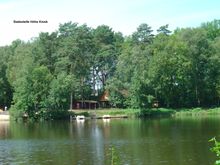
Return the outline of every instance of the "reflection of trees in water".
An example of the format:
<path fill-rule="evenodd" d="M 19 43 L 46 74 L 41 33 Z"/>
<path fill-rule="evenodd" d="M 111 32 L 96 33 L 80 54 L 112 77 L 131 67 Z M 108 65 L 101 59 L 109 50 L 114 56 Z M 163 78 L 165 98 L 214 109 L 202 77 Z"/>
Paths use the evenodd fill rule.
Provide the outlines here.
<path fill-rule="evenodd" d="M 1 121 L 0 124 L 0 139 L 8 137 L 9 133 L 9 121 Z"/>

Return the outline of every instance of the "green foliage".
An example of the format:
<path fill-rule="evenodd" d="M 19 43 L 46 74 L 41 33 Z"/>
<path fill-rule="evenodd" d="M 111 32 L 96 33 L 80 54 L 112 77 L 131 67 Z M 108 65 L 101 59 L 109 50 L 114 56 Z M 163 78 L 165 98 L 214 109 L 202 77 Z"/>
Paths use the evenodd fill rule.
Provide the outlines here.
<path fill-rule="evenodd" d="M 78 116 L 79 115 L 84 115 L 82 116 L 89 117 L 90 116 L 89 112 L 79 112 L 74 114 Z"/>
<path fill-rule="evenodd" d="M 11 102 L 12 98 L 12 93 L 13 91 L 11 86 L 8 80 L 6 75 L 7 67 L 8 58 L 7 53 L 10 53 L 8 47 L 7 47 L 0 49 L 0 109 L 4 109 L 5 106 L 10 107 Z"/>
<path fill-rule="evenodd" d="M 120 52 L 121 45 L 123 41 L 123 37 L 122 34 L 118 33 L 114 33 L 112 29 L 106 25 L 102 25 L 97 27 L 97 28 L 93 30 L 93 39 L 94 45 L 92 61 L 92 69 L 91 67 L 92 76 L 91 74 L 93 89 L 93 93 L 95 93 L 95 86 L 100 85 L 99 90 L 103 91 L 104 89 L 105 91 L 106 82 L 109 78 L 113 76 L 116 68 L 117 59 Z"/>
<path fill-rule="evenodd" d="M 176 110 L 175 116 L 178 117 L 186 117 L 184 116 L 198 117 L 200 116 L 201 117 L 205 116 L 220 115 L 220 108 L 197 108 L 185 109 L 186 108 L 182 109 Z"/>
<path fill-rule="evenodd" d="M 219 46 L 218 41 L 219 36 L 217 32 L 215 34 L 215 38 L 209 38 L 209 29 L 202 27 L 191 29 L 189 28 L 176 30 L 174 34 L 170 35 L 167 25 L 162 27 L 158 30 L 159 33 L 153 39 L 151 35 L 152 42 L 143 42 L 145 37 L 150 37 L 150 32 L 149 27 L 145 25 L 141 25 L 133 35 L 133 39 L 131 40 L 128 38 L 125 42 L 121 55 L 119 56 L 115 74 L 108 86 L 111 92 L 110 94 L 113 102 L 120 102 L 120 100 L 125 100 L 120 107 L 127 106 L 137 108 L 151 107 L 152 104 L 149 102 L 149 98 L 155 98 L 151 101 L 152 103 L 154 99 L 159 101 L 159 105 L 162 106 L 175 108 L 186 107 L 195 107 L 200 106 L 205 107 L 215 105 L 219 105 L 219 77 L 220 73 L 219 56 L 218 50 Z M 215 31 L 218 31 L 218 27 L 215 20 L 213 24 Z M 138 38 L 136 44 L 130 42 Z M 142 44 L 138 44 L 139 41 Z"/>
<path fill-rule="evenodd" d="M 43 111 L 62 110 L 72 109 L 73 100 L 85 100 L 94 99 L 99 100 L 98 96 L 107 90 L 110 95 L 109 97 L 112 107 L 143 109 L 150 109 L 156 100 L 161 107 L 177 108 L 186 107 L 190 108 L 197 107 L 220 106 L 220 20 L 215 20 L 211 22 L 203 23 L 200 27 L 192 28 L 177 29 L 172 34 L 167 25 L 162 26 L 157 30 L 158 34 L 154 35 L 150 26 L 145 23 L 141 24 L 131 36 L 124 37 L 122 33 L 113 31 L 111 27 L 104 25 L 93 28 L 75 23 L 69 22 L 60 25 L 57 31 L 50 33 L 40 33 L 38 37 L 30 42 L 25 43 L 20 40 L 13 41 L 10 46 L 0 47 L 0 108 L 11 107 L 12 114 L 16 116 L 21 116 L 25 113 L 34 118 L 36 114 Z M 145 116 L 145 111 L 142 112 L 143 116 Z"/>
<path fill-rule="evenodd" d="M 157 117 L 170 117 L 171 115 L 175 115 L 176 111 L 177 110 L 171 109 L 162 108 L 158 108 L 140 109 L 136 109 L 128 108 L 124 109 L 116 108 L 113 108 L 109 109 L 99 109 L 95 111 L 95 114 L 98 116 L 102 116 L 107 114 L 114 117 L 114 116 L 118 116 L 125 117 L 125 116 L 131 118 L 136 118 L 144 117 L 142 118 Z M 75 110 L 74 113 L 78 115 L 82 114 L 86 116 L 89 115 L 90 117 L 94 115 L 94 112 L 86 110 Z"/>
<path fill-rule="evenodd" d="M 11 107 L 9 113 L 10 111 L 9 115 L 10 113 L 10 118 L 14 120 L 22 119 L 22 118 L 24 114 L 23 110 L 19 109 L 18 110 L 16 106 L 13 106 Z"/>
<path fill-rule="evenodd" d="M 48 111 L 41 111 L 41 114 L 40 112 L 38 118 L 42 118 L 48 120 L 56 120 L 69 119 L 70 114 L 71 115 L 75 115 L 74 114 L 69 112 L 65 110 L 52 110 Z"/>
<path fill-rule="evenodd" d="M 75 91 L 79 87 L 79 83 L 77 79 L 72 75 L 68 75 L 65 73 L 60 73 L 55 79 L 54 77 L 50 84 L 50 88 L 48 100 L 50 109 L 54 110 L 54 109 L 58 110 L 60 109 L 62 110 L 67 109 L 69 108 L 70 98 L 70 92 Z"/>
<path fill-rule="evenodd" d="M 139 113 L 138 112 L 137 117 L 145 117 L 143 118 L 148 117 L 169 117 L 173 114 L 175 114 L 175 110 L 171 109 L 159 108 L 160 109 L 153 108 L 151 109 L 141 109 Z"/>
<path fill-rule="evenodd" d="M 220 165 L 220 142 L 217 141 L 215 137 L 211 139 L 210 138 L 209 142 L 214 142 L 214 145 L 211 149 L 211 151 L 215 153 L 217 157 L 217 160 L 215 161 L 215 165 Z"/>
<path fill-rule="evenodd" d="M 31 77 L 28 77 L 29 81 L 28 81 L 32 87 L 32 91 L 31 92 L 32 98 L 31 98 L 33 102 L 36 109 L 39 107 L 45 107 L 47 106 L 45 100 L 46 100 L 49 93 L 49 86 L 52 79 L 52 77 L 48 69 L 44 66 L 39 66 L 41 67 L 34 68 L 31 74 Z"/>
<path fill-rule="evenodd" d="M 144 24 L 139 25 L 139 28 L 138 26 L 137 31 L 132 34 L 132 38 L 134 43 L 138 44 L 142 44 L 151 43 L 153 39 L 153 36 L 155 35 L 152 34 L 153 30 L 151 28 L 148 24 L 142 23 Z"/>
<path fill-rule="evenodd" d="M 220 20 L 214 20 L 210 22 L 203 23 L 201 27 L 205 29 L 207 32 L 208 39 L 209 38 L 213 40 L 218 37 L 219 37 L 220 33 Z"/>
<path fill-rule="evenodd" d="M 108 164 L 113 165 L 117 165 L 122 164 L 120 162 L 120 158 L 118 152 L 114 146 L 110 147 L 109 150 L 108 154 L 109 160 L 108 158 L 109 162 Z"/>
<path fill-rule="evenodd" d="M 168 30 L 168 24 L 165 25 L 160 27 L 157 31 L 159 34 L 169 35 L 171 32 L 172 31 Z"/>

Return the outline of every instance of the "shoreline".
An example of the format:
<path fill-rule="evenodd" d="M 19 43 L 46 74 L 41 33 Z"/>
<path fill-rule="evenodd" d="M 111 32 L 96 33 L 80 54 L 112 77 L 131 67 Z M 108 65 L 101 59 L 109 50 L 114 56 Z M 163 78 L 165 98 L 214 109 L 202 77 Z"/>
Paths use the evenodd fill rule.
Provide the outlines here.
<path fill-rule="evenodd" d="M 21 116 L 16 118 L 15 119 L 13 113 L 9 115 L 9 111 L 0 113 L 0 121 L 13 119 L 17 120 L 22 119 L 29 120 L 69 120 L 74 119 L 79 115 L 83 116 L 87 119 L 103 119 L 105 115 L 110 117 L 108 118 L 117 118 L 121 119 L 126 118 L 154 118 L 173 117 L 177 117 L 175 118 L 184 117 L 197 117 L 216 116 L 220 116 L 220 107 L 216 107 L 218 108 L 195 108 L 175 109 L 161 108 L 139 109 L 134 109 L 130 108 L 124 109 L 117 108 L 103 109 L 87 109 L 69 110 L 63 111 L 65 110 L 47 112 L 42 114 L 42 116 L 39 115 L 32 118 L 25 118 Z"/>
<path fill-rule="evenodd" d="M 85 109 L 75 110 L 68 111 L 73 113 L 76 115 L 84 115 L 87 117 L 89 117 L 98 116 L 99 118 L 104 115 L 109 115 L 113 117 L 122 116 L 127 116 L 127 118 L 142 118 L 161 117 L 186 117 L 184 116 L 191 117 L 208 116 L 219 115 L 220 117 L 220 107 L 215 107 L 217 108 L 192 108 L 176 109 L 160 108 L 142 109 L 144 110 L 138 109 L 116 109 L 118 108 L 112 109 L 99 109 L 89 110 Z"/>
<path fill-rule="evenodd" d="M 9 121 L 10 120 L 10 116 L 8 111 L 6 112 L 4 111 L 0 113 L 0 121 Z"/>

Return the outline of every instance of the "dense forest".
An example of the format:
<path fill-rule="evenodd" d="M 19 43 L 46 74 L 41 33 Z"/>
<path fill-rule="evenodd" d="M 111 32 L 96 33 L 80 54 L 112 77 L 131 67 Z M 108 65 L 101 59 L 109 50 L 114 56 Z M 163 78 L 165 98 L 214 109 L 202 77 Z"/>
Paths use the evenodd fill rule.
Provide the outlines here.
<path fill-rule="evenodd" d="M 63 110 L 71 108 L 72 101 L 77 100 L 98 100 L 100 96 L 104 91 L 108 91 L 111 105 L 114 107 L 127 108 L 125 107 L 140 108 L 145 108 L 152 107 L 153 101 L 158 101 L 161 107 L 179 108 L 184 107 L 206 107 L 219 106 L 220 100 L 220 20 L 215 20 L 211 22 L 202 23 L 200 27 L 194 28 L 187 28 L 177 29 L 172 32 L 169 29 L 168 25 L 162 26 L 154 34 L 151 27 L 147 24 L 141 24 L 134 33 L 129 36 L 124 36 L 119 32 L 114 32 L 111 27 L 104 25 L 93 28 L 75 23 L 69 22 L 60 25 L 57 31 L 50 33 L 40 33 L 39 36 L 27 42 L 16 40 L 11 43 L 11 45 L 0 47 L 0 107 L 8 106 L 13 111 L 18 111 L 30 113 L 46 110 Z"/>

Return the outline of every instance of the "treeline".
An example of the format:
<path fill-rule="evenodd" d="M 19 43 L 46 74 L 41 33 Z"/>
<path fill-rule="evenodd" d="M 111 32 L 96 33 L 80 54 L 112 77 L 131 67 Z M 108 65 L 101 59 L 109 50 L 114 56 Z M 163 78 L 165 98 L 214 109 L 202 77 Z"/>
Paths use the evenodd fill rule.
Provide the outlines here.
<path fill-rule="evenodd" d="M 113 31 L 109 26 L 103 25 L 93 28 L 75 23 L 69 22 L 60 25 L 57 31 L 50 33 L 40 33 L 38 37 L 28 42 L 17 40 L 8 46 L 0 47 L 0 107 L 11 107 L 11 111 L 17 111 L 26 112 L 29 114 L 44 110 L 61 110 L 71 108 L 73 100 L 98 100 L 100 95 L 105 91 L 109 92 L 112 106 L 119 107 L 123 107 L 144 108 L 151 107 L 153 102 L 158 101 L 160 106 L 176 108 L 185 107 L 202 107 L 219 106 L 220 96 L 220 20 L 215 20 L 211 22 L 203 23 L 200 27 L 192 28 L 176 29 L 173 33 L 168 29 L 168 25 L 162 26 L 157 30 L 157 34 L 154 34 L 150 26 L 142 23 L 132 35 L 125 37 L 122 33 Z"/>

